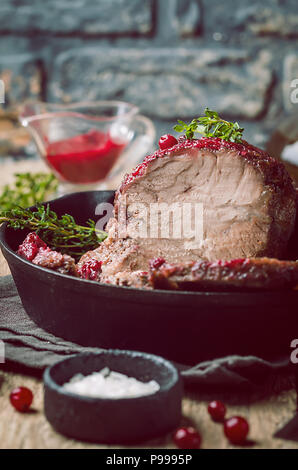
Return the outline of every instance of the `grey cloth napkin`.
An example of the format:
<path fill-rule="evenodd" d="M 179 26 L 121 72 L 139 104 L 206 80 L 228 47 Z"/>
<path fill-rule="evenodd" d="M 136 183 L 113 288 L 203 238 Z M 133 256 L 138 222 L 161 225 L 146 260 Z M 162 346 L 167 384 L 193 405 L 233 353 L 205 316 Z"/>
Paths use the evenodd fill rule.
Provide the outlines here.
<path fill-rule="evenodd" d="M 4 341 L 5 351 L 5 361 L 13 364 L 17 364 L 24 367 L 42 371 L 45 367 L 71 355 L 83 352 L 99 352 L 103 350 L 99 348 L 84 347 L 55 336 L 38 327 L 25 312 L 11 276 L 0 277 L 0 340 Z M 178 364 L 186 385 L 198 385 L 201 389 L 211 387 L 233 387 L 242 388 L 248 391 L 255 391 L 272 386 L 277 377 L 290 377 L 289 357 L 283 357 L 272 362 L 253 356 L 242 357 L 234 355 L 200 363 L 192 367 Z"/>

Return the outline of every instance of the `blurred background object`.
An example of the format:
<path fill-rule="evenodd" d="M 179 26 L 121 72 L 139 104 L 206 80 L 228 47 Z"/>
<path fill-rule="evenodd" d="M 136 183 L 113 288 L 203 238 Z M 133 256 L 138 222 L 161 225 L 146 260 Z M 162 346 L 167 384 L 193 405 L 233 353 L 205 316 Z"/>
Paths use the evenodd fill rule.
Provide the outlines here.
<path fill-rule="evenodd" d="M 298 113 L 296 113 L 287 118 L 284 118 L 280 123 L 272 135 L 266 147 L 266 149 L 270 155 L 284 162 L 289 173 L 295 181 L 295 182 L 298 189 Z"/>
<path fill-rule="evenodd" d="M 16 123 L 16 113 L 20 104 L 29 99 L 60 103 L 115 99 L 132 103 L 140 107 L 140 112 L 153 120 L 157 128 L 157 137 L 170 131 L 177 118 L 188 120 L 201 113 L 206 106 L 216 110 L 229 120 L 238 120 L 245 129 L 245 139 L 258 146 L 265 148 L 270 136 L 288 116 L 297 113 L 298 91 L 298 21 L 297 0 L 237 0 L 133 0 L 46 0 L 0 0 L 0 78 L 5 84 L 5 99 L 0 116 L 0 150 L 2 161 L 13 157 L 19 159 L 37 154 L 29 144 L 28 136 Z"/>

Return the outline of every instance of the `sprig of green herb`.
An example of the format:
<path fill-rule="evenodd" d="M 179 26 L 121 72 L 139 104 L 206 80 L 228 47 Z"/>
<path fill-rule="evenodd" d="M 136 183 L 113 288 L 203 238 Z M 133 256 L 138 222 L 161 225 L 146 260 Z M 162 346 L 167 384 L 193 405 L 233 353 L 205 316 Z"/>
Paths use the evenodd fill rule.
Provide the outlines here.
<path fill-rule="evenodd" d="M 205 108 L 204 112 L 205 116 L 193 119 L 189 124 L 185 123 L 184 121 L 178 120 L 178 124 L 174 126 L 174 130 L 178 132 L 184 132 L 187 139 L 193 139 L 196 132 L 206 137 L 217 137 L 227 141 L 236 142 L 241 142 L 244 129 L 239 126 L 238 122 L 233 123 L 222 119 L 216 111 L 209 110 L 209 108 Z"/>
<path fill-rule="evenodd" d="M 52 174 L 42 173 L 33 174 L 28 172 L 26 173 L 21 173 L 15 174 L 15 180 L 14 184 L 5 186 L 1 195 L 0 196 L 0 211 L 13 209 L 16 206 L 25 207 L 29 207 L 45 201 L 56 191 L 58 184 L 56 177 Z"/>
<path fill-rule="evenodd" d="M 99 243 L 103 241 L 107 236 L 106 232 L 96 229 L 94 220 L 89 219 L 84 226 L 78 225 L 75 220 L 71 215 L 66 214 L 59 218 L 55 212 L 49 209 L 49 205 L 44 206 L 38 203 L 36 212 L 20 207 L 15 207 L 9 210 L 0 212 L 0 224 L 7 222 L 9 226 L 15 229 L 28 229 L 36 232 L 47 245 L 51 248 L 70 255 L 77 259 L 85 253 L 98 247 Z"/>

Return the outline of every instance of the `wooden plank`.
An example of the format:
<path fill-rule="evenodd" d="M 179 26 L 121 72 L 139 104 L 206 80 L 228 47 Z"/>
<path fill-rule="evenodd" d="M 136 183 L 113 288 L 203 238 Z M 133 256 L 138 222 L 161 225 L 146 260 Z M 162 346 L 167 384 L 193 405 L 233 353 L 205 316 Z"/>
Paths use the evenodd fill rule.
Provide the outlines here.
<path fill-rule="evenodd" d="M 43 411 L 43 390 L 42 383 L 37 379 L 13 373 L 0 371 L 0 449 L 48 449 L 61 448 L 65 449 L 96 448 L 116 448 L 103 445 L 87 444 L 69 439 L 55 432 L 45 418 Z M 298 448 L 298 443 L 272 438 L 273 433 L 292 417 L 295 409 L 295 391 L 288 391 L 248 405 L 228 405 L 228 415 L 231 416 L 236 414 L 244 416 L 248 419 L 250 426 L 250 438 L 256 442 L 252 448 Z M 207 412 L 207 401 L 200 398 L 200 393 L 192 393 L 191 397 L 185 397 L 183 404 L 183 413 L 185 423 L 190 419 L 200 432 L 202 436 L 202 448 L 217 449 L 234 448 L 227 441 L 223 434 L 222 425 L 212 422 Z M 10 391 L 17 386 L 27 386 L 34 392 L 34 399 L 32 412 L 24 414 L 16 412 L 9 402 Z M 161 438 L 150 442 L 143 443 L 140 448 L 174 448 L 170 435 Z"/>

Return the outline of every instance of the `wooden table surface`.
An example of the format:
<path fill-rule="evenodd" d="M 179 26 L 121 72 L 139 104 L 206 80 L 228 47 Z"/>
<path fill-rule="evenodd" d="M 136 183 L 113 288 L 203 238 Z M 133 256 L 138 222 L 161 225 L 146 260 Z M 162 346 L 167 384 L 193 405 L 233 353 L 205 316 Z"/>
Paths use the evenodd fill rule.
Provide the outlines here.
<path fill-rule="evenodd" d="M 106 446 L 86 444 L 63 437 L 53 430 L 43 414 L 43 390 L 42 383 L 39 379 L 0 368 L 0 449 L 20 449 L 87 448 L 106 448 Z M 254 443 L 250 448 L 298 448 L 298 443 L 273 438 L 273 434 L 291 418 L 295 410 L 296 394 L 294 390 L 289 390 L 280 392 L 276 390 L 277 384 L 272 384 L 270 391 L 265 397 L 242 397 L 236 392 L 229 392 L 229 399 L 235 403 L 241 401 L 246 404 L 238 404 L 228 405 L 228 416 L 241 415 L 248 419 L 250 426 L 250 438 Z M 219 398 L 219 392 L 208 396 L 198 390 L 186 393 L 183 403 L 183 422 L 191 421 L 198 429 L 202 436 L 202 448 L 231 448 L 223 434 L 222 425 L 212 422 L 207 413 L 207 406 L 208 400 Z M 9 402 L 10 391 L 17 386 L 27 386 L 33 391 L 34 395 L 33 409 L 30 413 L 24 414 L 19 413 L 12 408 Z M 23 171 L 32 171 L 32 162 L 21 162 L 1 165 L 0 178 L 0 185 L 10 181 L 14 172 Z M 174 448 L 169 435 L 161 439 L 145 443 L 140 448 Z M 1 255 L 0 262 L 0 275 L 9 274 L 9 269 Z M 42 162 L 37 162 L 34 166 L 35 172 L 44 169 Z M 277 388 L 280 390 L 280 383 Z"/>

